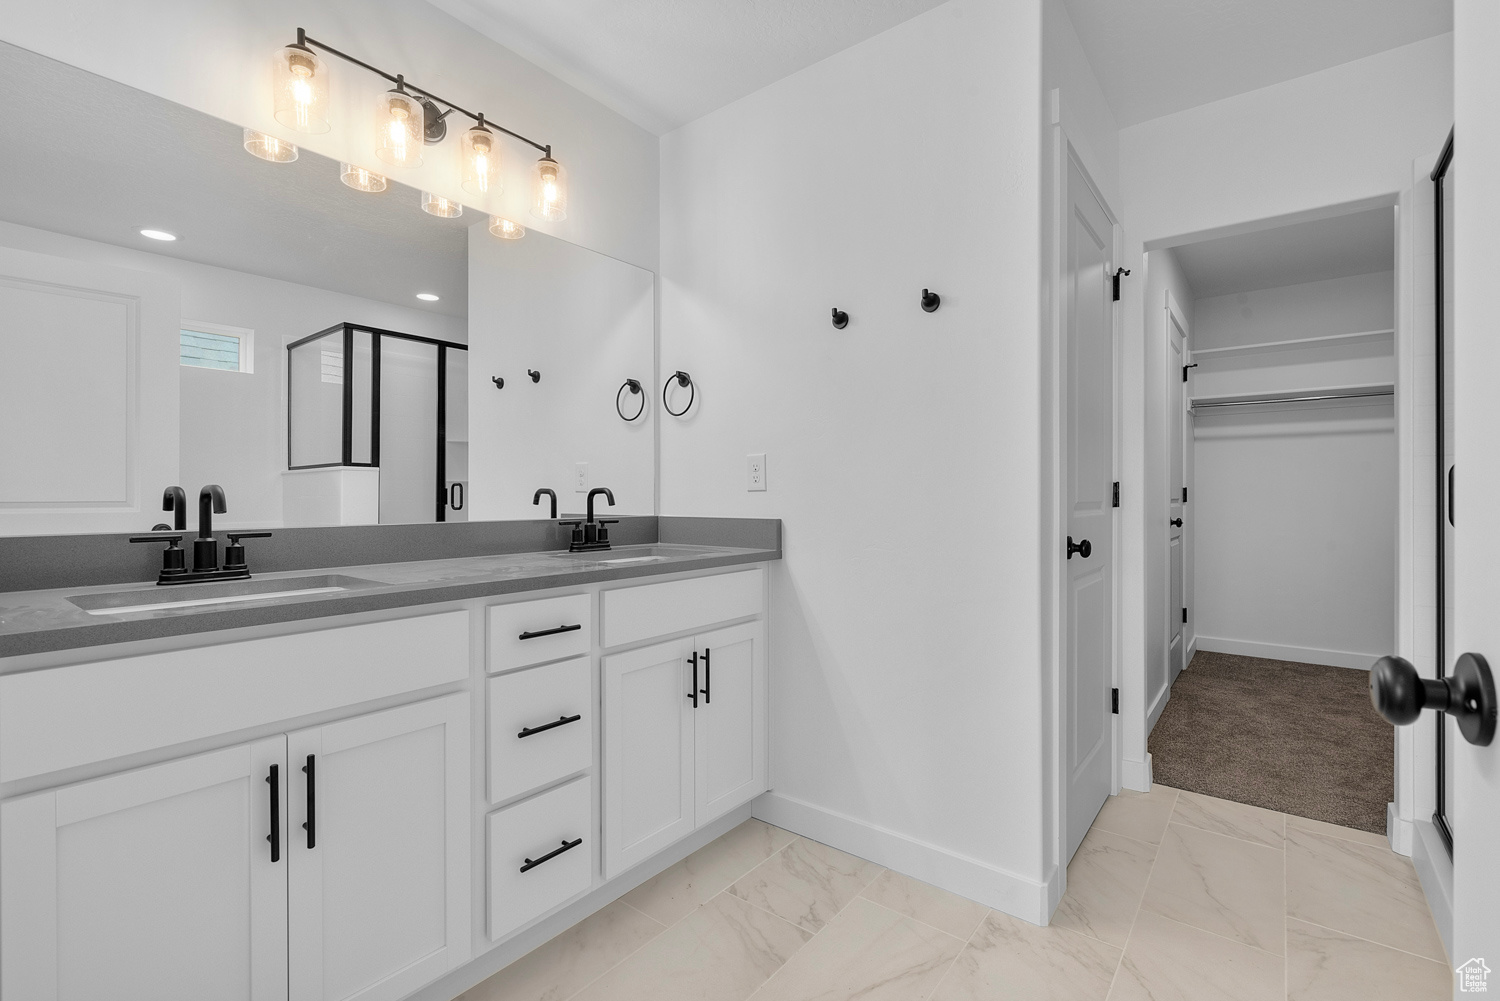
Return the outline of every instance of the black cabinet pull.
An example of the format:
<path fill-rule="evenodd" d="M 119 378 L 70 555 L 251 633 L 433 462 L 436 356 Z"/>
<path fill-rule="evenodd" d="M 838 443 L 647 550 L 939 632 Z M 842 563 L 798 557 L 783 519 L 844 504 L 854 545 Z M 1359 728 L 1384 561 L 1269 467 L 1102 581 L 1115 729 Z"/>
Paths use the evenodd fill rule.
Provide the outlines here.
<path fill-rule="evenodd" d="M 701 691 L 704 697 L 702 702 L 706 705 L 711 703 L 711 695 L 710 648 L 706 648 L 703 652 L 704 686 Z"/>
<path fill-rule="evenodd" d="M 560 634 L 574 631 L 581 630 L 583 624 L 573 624 L 537 631 L 528 631 L 520 633 L 518 639 L 522 641 L 537 638 Z"/>
<path fill-rule="evenodd" d="M 279 791 L 279 766 L 273 763 L 269 768 L 269 773 L 265 781 L 269 784 L 270 810 L 270 823 L 271 833 L 266 837 L 271 846 L 271 861 L 275 863 L 280 861 L 281 853 Z"/>
<path fill-rule="evenodd" d="M 544 863 L 582 844 L 584 839 L 579 838 L 571 842 L 565 840 L 561 842 L 561 846 L 535 860 L 529 858 L 523 859 L 524 863 L 518 870 L 523 873 Z"/>
<path fill-rule="evenodd" d="M 527 727 L 518 732 L 517 737 L 523 738 L 571 723 L 582 720 L 582 715 L 562 716 L 558 720 L 536 727 Z"/>
<path fill-rule="evenodd" d="M 307 775 L 306 790 L 306 812 L 307 820 L 301 825 L 307 831 L 306 844 L 307 849 L 314 849 L 316 844 L 315 825 L 316 807 L 315 784 L 315 755 L 309 753 L 306 757 L 306 763 L 301 769 Z"/>
<path fill-rule="evenodd" d="M 689 660 L 692 667 L 692 682 L 690 690 L 686 697 L 691 699 L 693 704 L 694 709 L 698 708 L 699 702 L 698 675 L 698 655 L 696 651 L 691 656 Z"/>

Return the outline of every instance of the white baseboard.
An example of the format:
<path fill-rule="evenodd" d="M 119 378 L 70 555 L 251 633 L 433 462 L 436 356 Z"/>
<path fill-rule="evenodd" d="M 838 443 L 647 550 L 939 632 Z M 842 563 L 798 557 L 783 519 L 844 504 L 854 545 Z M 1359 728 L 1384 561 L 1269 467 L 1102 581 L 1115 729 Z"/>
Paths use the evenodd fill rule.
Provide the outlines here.
<path fill-rule="evenodd" d="M 767 792 L 753 802 L 753 816 L 766 822 L 874 862 L 921 881 L 926 882 L 1034 924 L 1045 924 L 1061 894 L 1059 873 L 1055 869 L 1043 883 L 923 841 L 781 794 Z"/>
<path fill-rule="evenodd" d="M 1191 662 L 1193 657 L 1199 649 L 1199 643 L 1197 635 L 1195 633 L 1187 649 L 1186 657 L 1184 663 L 1184 670 Z"/>
<path fill-rule="evenodd" d="M 1429 821 L 1416 821 L 1412 825 L 1415 829 L 1412 848 L 1412 859 L 1435 923 L 1450 959 L 1453 955 L 1453 866 L 1436 827 Z"/>
<path fill-rule="evenodd" d="M 1414 826 L 1413 822 L 1401 818 L 1395 802 L 1390 802 L 1387 808 L 1387 837 L 1392 850 L 1399 854 L 1409 857 L 1413 855 Z"/>
<path fill-rule="evenodd" d="M 1197 648 L 1205 651 L 1313 664 L 1318 664 L 1364 670 L 1369 670 L 1371 666 L 1382 654 L 1343 651 L 1242 640 L 1200 636 L 1197 640 Z"/>
<path fill-rule="evenodd" d="M 1162 688 L 1149 708 L 1147 717 L 1146 732 L 1148 737 L 1159 720 L 1169 700 L 1171 687 L 1170 682 Z"/>
<path fill-rule="evenodd" d="M 1144 761 L 1133 761 L 1129 759 L 1122 759 L 1121 778 L 1122 786 L 1127 789 L 1143 792 L 1150 791 L 1152 783 L 1152 765 L 1151 756 L 1148 751 Z"/>

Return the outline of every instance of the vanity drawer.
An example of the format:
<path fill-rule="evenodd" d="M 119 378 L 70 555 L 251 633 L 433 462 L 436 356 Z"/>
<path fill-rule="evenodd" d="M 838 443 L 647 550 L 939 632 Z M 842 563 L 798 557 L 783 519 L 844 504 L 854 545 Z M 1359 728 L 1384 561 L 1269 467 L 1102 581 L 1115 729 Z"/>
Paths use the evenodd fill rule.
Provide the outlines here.
<path fill-rule="evenodd" d="M 575 594 L 494 606 L 489 608 L 489 672 L 502 671 L 588 653 L 592 647 L 592 600 L 589 594 Z"/>
<path fill-rule="evenodd" d="M 488 930 L 491 940 L 499 940 L 512 931 L 588 889 L 592 882 L 592 861 L 595 849 L 592 825 L 592 782 L 587 776 L 488 815 L 487 834 L 489 855 Z M 573 846 L 543 861 L 542 859 L 567 845 Z"/>
<path fill-rule="evenodd" d="M 495 676 L 488 680 L 489 755 L 488 788 L 490 802 L 500 802 L 588 768 L 593 763 L 593 705 L 590 660 L 587 656 Z"/>
<path fill-rule="evenodd" d="M 655 637 L 672 635 L 727 621 L 761 615 L 764 603 L 764 570 L 758 569 L 609 590 L 601 593 L 601 610 L 603 645 L 613 647 Z"/>

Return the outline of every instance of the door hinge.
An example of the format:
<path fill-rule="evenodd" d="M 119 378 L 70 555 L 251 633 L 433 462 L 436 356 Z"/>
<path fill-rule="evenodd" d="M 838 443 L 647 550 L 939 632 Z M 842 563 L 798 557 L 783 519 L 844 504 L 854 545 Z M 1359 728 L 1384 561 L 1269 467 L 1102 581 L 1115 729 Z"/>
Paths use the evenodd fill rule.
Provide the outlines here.
<path fill-rule="evenodd" d="M 1184 383 L 1188 381 L 1188 371 L 1192 368 L 1198 367 L 1198 363 L 1190 363 L 1182 366 L 1182 380 Z"/>
<path fill-rule="evenodd" d="M 1121 298 L 1121 276 L 1130 276 L 1131 270 L 1119 267 L 1113 276 L 1112 301 L 1119 301 Z"/>
<path fill-rule="evenodd" d="M 1182 622 L 1187 624 L 1188 618 L 1188 610 L 1185 606 L 1182 610 Z"/>
<path fill-rule="evenodd" d="M 1111 710 L 1112 714 L 1119 714 L 1119 688 L 1112 688 L 1111 703 Z"/>
<path fill-rule="evenodd" d="M 1182 503 L 1186 504 L 1188 501 L 1188 488 L 1184 486 L 1182 489 Z"/>
<path fill-rule="evenodd" d="M 1114 481 L 1112 491 L 1112 508 L 1119 508 L 1121 503 L 1120 498 L 1120 485 L 1119 481 Z"/>

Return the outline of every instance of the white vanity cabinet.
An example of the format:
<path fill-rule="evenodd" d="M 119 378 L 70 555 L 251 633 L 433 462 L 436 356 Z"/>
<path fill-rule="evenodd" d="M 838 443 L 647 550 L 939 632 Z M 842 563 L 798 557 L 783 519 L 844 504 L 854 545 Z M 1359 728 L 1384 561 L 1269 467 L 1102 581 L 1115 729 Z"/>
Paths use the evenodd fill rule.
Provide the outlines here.
<path fill-rule="evenodd" d="M 766 671 L 763 611 L 763 574 L 759 570 L 711 578 L 699 578 L 604 593 L 607 635 L 634 637 L 649 629 L 754 616 L 754 620 L 604 656 L 601 661 L 603 716 L 603 865 L 605 878 L 613 877 L 766 790 Z"/>

